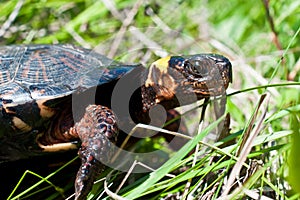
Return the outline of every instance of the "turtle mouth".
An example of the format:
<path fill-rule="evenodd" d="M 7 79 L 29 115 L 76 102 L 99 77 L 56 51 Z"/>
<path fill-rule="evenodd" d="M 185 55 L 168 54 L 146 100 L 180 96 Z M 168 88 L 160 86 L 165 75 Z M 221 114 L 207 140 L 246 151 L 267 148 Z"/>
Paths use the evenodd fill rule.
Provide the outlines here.
<path fill-rule="evenodd" d="M 193 92 L 197 95 L 204 97 L 215 96 L 224 95 L 228 86 L 228 82 L 224 82 L 224 80 L 220 77 L 215 78 L 211 77 L 206 77 L 202 78 L 197 78 L 190 82 L 189 83 L 189 87 L 191 87 Z"/>
<path fill-rule="evenodd" d="M 227 87 L 224 85 L 223 81 L 210 80 L 207 78 L 201 78 L 201 80 L 199 79 L 196 81 L 188 82 L 184 82 L 184 89 L 186 92 L 187 93 L 195 93 L 199 100 L 200 99 L 206 97 L 215 96 L 224 95 Z"/>
<path fill-rule="evenodd" d="M 205 84 L 203 86 L 203 83 L 199 84 L 195 83 L 193 85 L 193 91 L 197 96 L 198 97 L 200 98 L 214 96 L 218 96 L 226 94 L 226 87 L 224 87 L 223 82 L 219 83 L 215 83 L 216 87 L 212 87 Z M 194 87 L 196 85 L 198 86 Z M 199 86 L 200 84 L 200 88 Z"/>

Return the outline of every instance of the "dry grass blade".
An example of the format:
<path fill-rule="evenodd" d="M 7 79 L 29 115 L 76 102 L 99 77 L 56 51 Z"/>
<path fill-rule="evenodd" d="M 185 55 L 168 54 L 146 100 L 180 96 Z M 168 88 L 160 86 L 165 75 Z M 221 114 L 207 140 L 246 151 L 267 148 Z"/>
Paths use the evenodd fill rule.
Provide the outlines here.
<path fill-rule="evenodd" d="M 257 192 L 246 189 L 242 190 L 244 191 L 244 193 L 252 199 L 257 200 L 272 200 L 271 198 L 258 194 Z"/>
<path fill-rule="evenodd" d="M 148 36 L 141 32 L 138 28 L 131 26 L 129 29 L 130 32 L 142 43 L 148 47 L 146 48 L 153 49 L 154 54 L 160 57 L 166 57 L 168 54 L 169 53 L 165 50 L 164 50 L 162 46 L 161 46 L 157 43 L 149 38 L 148 37 Z"/>
<path fill-rule="evenodd" d="M 122 181 L 119 185 L 115 192 L 110 191 L 109 188 L 108 186 L 107 188 L 107 180 L 110 178 L 108 177 L 104 180 L 104 187 L 105 191 L 108 195 L 114 199 L 126 199 L 116 194 L 121 190 L 121 189 L 129 177 L 132 173 L 133 169 L 138 165 L 143 167 L 147 169 L 152 172 L 156 170 L 142 163 L 135 160 Z M 173 178 L 176 176 L 171 174 L 166 174 L 167 177 Z M 109 173 L 111 174 L 113 172 Z"/>
<path fill-rule="evenodd" d="M 134 162 L 126 174 L 126 175 L 123 180 L 118 187 L 115 193 L 118 193 L 121 189 L 132 172 L 134 168 L 138 165 L 143 167 L 148 170 L 153 172 L 154 171 L 156 170 L 148 166 L 143 163 L 139 162 L 135 160 Z M 166 174 L 166 177 L 174 178 L 175 176 L 176 175 L 170 174 Z"/>
<path fill-rule="evenodd" d="M 276 30 L 275 29 L 274 20 L 272 16 L 271 15 L 270 11 L 269 0 L 263 0 L 263 4 L 265 9 L 267 18 L 273 34 L 274 40 L 274 42 L 276 46 L 279 50 L 282 50 L 282 46 L 279 40 L 278 34 Z"/>
<path fill-rule="evenodd" d="M 107 56 L 111 58 L 114 57 L 116 53 L 118 48 L 121 43 L 122 38 L 123 38 L 126 31 L 131 22 L 133 21 L 134 17 L 137 13 L 140 6 L 142 5 L 143 1 L 144 0 L 140 0 L 136 2 L 136 3 L 130 11 L 127 16 L 123 22 L 123 23 L 113 42 L 110 50 Z"/>
<path fill-rule="evenodd" d="M 295 65 L 292 69 L 292 70 L 288 75 L 288 80 L 292 81 L 293 79 L 294 81 L 296 76 L 298 76 L 296 75 L 300 73 L 300 58 L 299 58 Z"/>
<path fill-rule="evenodd" d="M 106 7 L 116 19 L 121 20 L 125 17 L 117 10 L 117 9 L 114 1 L 108 0 L 102 0 L 102 1 Z"/>
<path fill-rule="evenodd" d="M 190 189 L 190 187 L 192 183 L 192 179 L 189 179 L 187 183 L 186 184 L 183 195 L 183 196 L 185 200 L 186 195 L 187 196 Z M 200 121 L 200 122 L 198 129 L 198 133 L 196 134 L 200 134 L 202 130 L 203 126 L 203 121 Z M 195 155 L 197 155 L 197 152 L 198 154 L 200 148 L 200 144 L 198 143 L 195 148 Z M 197 160 L 197 156 L 194 156 L 192 166 L 193 168 L 196 164 Z"/>
<path fill-rule="evenodd" d="M 106 179 L 104 182 L 104 188 L 106 193 L 112 198 L 116 200 L 127 200 L 127 199 L 120 196 L 113 192 L 109 190 Z"/>
<path fill-rule="evenodd" d="M 6 31 L 11 25 L 18 15 L 21 8 L 24 2 L 24 0 L 19 0 L 16 5 L 13 11 L 5 22 L 2 26 L 0 30 L 0 37 L 2 37 L 5 33 Z"/>
<path fill-rule="evenodd" d="M 136 159 L 134 162 L 126 174 L 126 175 L 123 180 L 118 187 L 115 193 L 118 193 L 124 184 L 126 180 L 127 180 L 129 176 L 132 172 L 134 168 L 137 164 L 137 163 Z"/>
<path fill-rule="evenodd" d="M 267 106 L 269 101 L 267 101 L 266 106 L 266 107 L 263 111 L 261 118 L 259 119 L 257 124 L 253 130 L 252 129 L 254 122 L 257 117 L 259 109 L 263 102 L 267 94 L 263 94 L 260 99 L 257 107 L 250 122 L 245 134 L 241 146 L 240 144 L 239 154 L 239 158 L 238 160 L 232 169 L 232 171 L 230 175 L 229 174 L 228 182 L 225 184 L 223 193 L 220 199 L 231 199 L 226 195 L 228 195 L 236 177 L 238 176 L 241 170 L 242 166 L 246 159 L 252 148 L 253 142 L 256 137 L 261 130 L 262 126 L 262 124 L 266 115 L 267 110 Z"/>
<path fill-rule="evenodd" d="M 187 140 L 193 139 L 193 137 L 180 133 L 172 131 L 171 131 L 161 128 L 150 125 L 143 124 L 140 124 L 136 125 L 136 128 L 148 129 L 151 130 L 164 133 L 169 134 L 175 136 L 182 137 L 180 138 L 189 139 Z"/>
<path fill-rule="evenodd" d="M 73 28 L 74 27 L 68 26 L 67 25 L 66 30 L 71 36 L 72 34 L 72 36 L 76 42 L 78 42 L 81 46 L 85 48 L 89 48 L 90 50 L 91 46 L 91 45 L 80 36 Z"/>
<path fill-rule="evenodd" d="M 241 143 L 237 153 L 237 155 L 241 155 L 242 150 L 245 148 L 245 144 L 250 140 L 248 139 L 252 139 L 253 135 L 252 137 L 251 134 L 250 134 L 254 125 L 254 123 L 256 119 L 259 109 L 264 100 L 266 96 L 266 94 L 262 95 L 258 104 L 257 109 L 256 109 L 250 122 L 247 129 L 246 129 L 245 133 L 243 137 L 242 143 Z"/>
<path fill-rule="evenodd" d="M 146 129 L 151 130 L 168 134 L 190 140 L 193 137 L 184 134 L 172 131 L 171 131 L 161 128 L 149 125 L 143 124 L 137 124 L 130 132 L 122 143 L 121 147 L 119 149 L 111 160 L 111 162 L 114 162 L 119 155 L 121 150 L 124 149 L 127 143 L 130 138 L 137 130 L 137 129 L 141 128 L 142 129 Z"/>
<path fill-rule="evenodd" d="M 160 167 L 149 175 L 149 177 L 141 184 L 137 187 L 130 191 L 130 193 L 126 194 L 126 198 L 127 197 L 131 199 L 140 197 L 156 183 L 164 177 L 165 177 L 165 175 L 174 170 L 174 166 L 177 166 L 182 160 L 190 151 L 196 147 L 196 145 L 214 129 L 215 129 L 220 122 L 224 119 L 223 115 L 221 118 L 212 123 L 201 132 L 202 133 L 197 135 L 191 140 L 187 142 L 181 149 L 177 151 L 175 155 L 173 156 L 168 160 Z"/>

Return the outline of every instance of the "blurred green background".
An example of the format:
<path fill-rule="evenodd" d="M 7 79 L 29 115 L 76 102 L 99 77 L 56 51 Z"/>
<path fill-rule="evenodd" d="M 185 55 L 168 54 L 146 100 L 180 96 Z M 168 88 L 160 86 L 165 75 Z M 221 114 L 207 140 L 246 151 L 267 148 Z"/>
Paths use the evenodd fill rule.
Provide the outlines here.
<path fill-rule="evenodd" d="M 204 0 L 193 0 L 139 1 L 127 0 L 123 1 L 97 0 L 76 0 L 72 1 L 60 0 L 37 1 L 31 0 L 11 0 L 9 1 L 0 1 L 0 45 L 42 43 L 52 44 L 63 43 L 69 43 L 92 49 L 107 56 L 123 62 L 139 62 L 147 66 L 156 59 L 167 55 L 190 54 L 209 52 L 222 54 L 229 58 L 233 65 L 233 81 L 228 90 L 229 94 L 238 90 L 273 83 L 283 84 L 279 87 L 269 88 L 267 92 L 270 96 L 267 118 L 264 122 L 265 129 L 259 134 L 266 135 L 286 131 L 293 130 L 293 123 L 299 123 L 300 103 L 300 86 L 286 86 L 286 82 L 300 82 L 300 38 L 298 33 L 300 25 L 300 1 L 290 0 L 258 0 L 254 1 L 232 0 L 227 1 L 219 0 L 212 1 Z M 253 111 L 262 90 L 255 90 L 234 95 L 228 98 L 227 110 L 231 113 L 231 127 L 233 133 L 243 130 Z M 279 157 L 274 169 L 274 178 L 270 182 L 286 176 L 286 155 L 284 154 Z M 274 143 L 282 145 L 290 143 L 285 134 Z M 281 198 L 285 198 L 286 190 L 282 191 L 280 185 L 276 185 L 278 190 L 274 189 Z M 296 116 L 290 124 L 290 112 L 282 113 L 291 108 Z M 262 144 L 254 148 L 259 150 L 264 148 Z"/>

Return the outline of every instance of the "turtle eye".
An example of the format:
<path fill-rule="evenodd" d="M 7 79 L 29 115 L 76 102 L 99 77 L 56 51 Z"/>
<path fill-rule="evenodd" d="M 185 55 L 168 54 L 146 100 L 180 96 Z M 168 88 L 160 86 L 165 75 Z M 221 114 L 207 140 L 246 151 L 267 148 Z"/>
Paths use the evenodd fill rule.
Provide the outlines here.
<path fill-rule="evenodd" d="M 198 61 L 194 61 L 192 62 L 186 61 L 184 64 L 184 68 L 190 72 L 192 74 L 201 76 L 202 75 L 208 72 L 206 71 L 204 70 L 206 69 L 202 69 L 204 68 L 200 66 L 203 66 L 200 64 L 202 63 Z"/>
<path fill-rule="evenodd" d="M 188 61 L 184 62 L 184 69 L 185 69 L 192 73 L 197 73 L 197 69 Z"/>

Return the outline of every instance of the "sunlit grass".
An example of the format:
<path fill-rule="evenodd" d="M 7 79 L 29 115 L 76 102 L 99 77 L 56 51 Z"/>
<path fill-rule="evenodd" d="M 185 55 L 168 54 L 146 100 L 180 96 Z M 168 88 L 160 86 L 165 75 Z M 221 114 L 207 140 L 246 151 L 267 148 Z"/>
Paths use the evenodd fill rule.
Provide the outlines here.
<path fill-rule="evenodd" d="M 151 175 L 134 178 L 119 191 L 118 195 L 131 198 L 147 195 L 147 198 L 158 199 L 173 195 L 184 196 L 193 199 L 219 198 L 223 193 L 232 169 L 241 155 L 237 152 L 246 137 L 247 129 L 251 133 L 258 125 L 264 110 L 266 115 L 261 118 L 262 125 L 253 141 L 253 148 L 245 155 L 247 159 L 243 164 L 239 178 L 226 198 L 255 198 L 260 195 L 274 199 L 296 199 L 300 197 L 292 189 L 287 181 L 288 173 L 288 155 L 291 149 L 290 135 L 296 132 L 294 128 L 299 121 L 300 105 L 300 59 L 300 38 L 298 33 L 300 25 L 300 1 L 269 1 L 269 5 L 264 6 L 264 0 L 256 1 L 153 1 L 118 0 L 114 2 L 106 0 L 100 1 L 87 0 L 65 1 L 58 0 L 40 1 L 26 0 L 22 1 L 0 1 L 0 44 L 61 43 L 70 43 L 92 49 L 122 62 L 138 62 L 147 65 L 163 55 L 190 54 L 209 52 L 222 54 L 229 58 L 233 65 L 233 81 L 228 90 L 227 112 L 231 114 L 231 135 L 220 142 L 202 141 L 197 163 L 192 165 L 195 154 L 190 154 L 184 158 L 179 158 L 165 171 L 161 168 L 151 174 L 162 172 L 155 181 L 151 181 Z M 257 117 L 251 122 L 260 98 L 261 94 L 267 94 L 268 100 L 262 109 L 258 110 Z M 104 190 L 102 180 L 91 193 L 91 197 L 99 194 Z M 213 121 L 209 114 L 205 119 L 205 127 Z M 169 179 L 163 175 L 173 171 L 176 176 Z M 147 191 L 136 192 L 139 185 L 143 186 Z M 227 139 L 235 142 L 233 144 L 222 146 Z M 192 118 L 186 123 L 189 125 L 198 121 Z M 109 180 L 115 186 L 114 178 Z M 21 9 L 15 8 L 18 2 Z M 173 152 L 172 156 L 180 155 Z"/>

